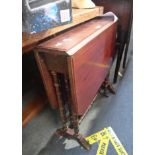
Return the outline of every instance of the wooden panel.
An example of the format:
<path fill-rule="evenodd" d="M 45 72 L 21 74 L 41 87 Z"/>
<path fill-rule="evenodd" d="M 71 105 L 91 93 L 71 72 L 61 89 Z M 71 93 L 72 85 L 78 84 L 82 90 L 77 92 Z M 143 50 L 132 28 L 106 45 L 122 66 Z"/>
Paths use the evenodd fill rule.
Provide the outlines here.
<path fill-rule="evenodd" d="M 53 108 L 55 109 L 58 108 L 58 103 L 56 95 L 56 91 L 55 89 L 53 80 L 50 75 L 46 66 L 43 59 L 40 57 L 39 53 L 35 52 L 35 55 L 38 66 L 42 77 L 43 81 L 46 91 L 50 104 L 52 107 Z"/>
<path fill-rule="evenodd" d="M 101 20 L 95 19 L 90 21 L 89 21 L 79 26 L 78 26 L 67 32 L 62 34 L 39 45 L 38 48 L 47 49 L 51 49 L 53 54 L 53 50 L 56 50 L 60 52 L 66 52 L 73 48 L 78 44 L 82 42 L 83 40 L 87 38 L 92 34 L 99 30 L 102 26 L 103 27 L 108 24 L 113 23 L 112 19 L 111 22 L 108 20 Z M 42 52 L 44 52 L 43 50 Z"/>
<path fill-rule="evenodd" d="M 47 68 L 49 71 L 55 71 L 59 73 L 67 74 L 68 73 L 67 66 L 66 55 L 62 55 L 61 53 L 61 55 L 57 54 L 48 54 L 40 53 L 45 61 Z"/>
<path fill-rule="evenodd" d="M 36 48 L 36 52 L 40 55 L 44 55 L 43 59 L 48 69 L 49 70 L 45 69 L 48 74 L 48 70 L 63 73 L 62 69 L 63 69 L 69 71 L 69 77 L 71 89 L 72 103 L 72 108 L 73 112 L 79 115 L 83 115 L 86 110 L 91 103 L 101 85 L 108 73 L 113 59 L 116 35 L 116 31 L 117 23 L 114 18 L 106 17 L 97 18 L 93 20 L 74 28 L 70 31 L 66 32 L 63 34 L 41 44 Z M 56 49 L 55 44 L 62 41 L 62 37 L 64 40 L 66 36 L 72 37 L 72 43 L 68 44 L 64 43 Z M 48 95 L 51 90 L 51 84 L 55 85 L 53 82 L 50 84 L 46 83 L 46 75 L 42 73 L 43 80 L 45 84 L 47 93 Z M 57 58 L 64 55 L 63 63 L 67 60 L 68 66 L 62 63 L 59 64 L 53 63 L 53 58 L 57 59 Z M 52 98 L 51 94 L 47 96 Z M 53 85 L 52 88 L 53 90 Z"/>
<path fill-rule="evenodd" d="M 42 31 L 44 32 L 28 35 L 30 34 L 24 33 L 22 35 L 22 45 L 23 49 L 26 49 L 22 51 L 25 52 L 27 52 L 28 51 L 34 47 L 35 47 L 37 42 L 50 36 L 57 33 L 69 28 L 86 21 L 102 14 L 103 12 L 103 7 L 97 7 L 93 9 L 73 9 L 73 22 L 69 24 L 62 26 L 57 27 L 52 29 L 46 30 L 48 31 Z"/>
<path fill-rule="evenodd" d="M 22 126 L 25 127 L 29 121 L 30 121 L 43 109 L 47 102 L 47 100 L 46 96 L 42 95 L 42 96 L 36 98 L 36 99 L 29 103 L 28 104 L 24 109 L 22 113 Z"/>
<path fill-rule="evenodd" d="M 115 24 L 111 26 L 111 27 L 107 29 L 101 34 L 90 42 L 75 54 L 72 56 L 71 65 L 73 65 L 69 67 L 73 67 L 72 72 L 72 76 L 74 84 L 72 84 L 72 88 L 74 93 L 75 98 L 73 103 L 74 104 L 74 109 L 79 115 L 83 115 L 92 101 L 101 85 L 105 78 L 111 66 L 112 61 L 113 59 L 116 35 L 116 24 Z"/>

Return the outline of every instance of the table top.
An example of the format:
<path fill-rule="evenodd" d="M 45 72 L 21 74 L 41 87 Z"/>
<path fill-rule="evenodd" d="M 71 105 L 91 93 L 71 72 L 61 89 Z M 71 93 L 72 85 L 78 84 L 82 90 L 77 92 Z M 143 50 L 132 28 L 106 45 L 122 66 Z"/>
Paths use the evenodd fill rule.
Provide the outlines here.
<path fill-rule="evenodd" d="M 73 48 L 75 49 L 74 51 L 76 52 L 76 48 L 78 50 L 77 46 L 80 46 L 80 48 L 86 44 L 87 42 L 86 40 L 90 41 L 91 40 L 97 35 L 98 35 L 101 33 L 114 22 L 113 20 L 109 18 L 100 17 L 93 19 L 85 23 L 80 25 L 80 26 L 75 27 L 68 31 L 57 36 L 56 37 L 42 43 L 37 46 L 37 48 L 52 50 L 61 52 L 65 52 L 70 55 L 74 53 L 69 51 L 72 50 L 73 52 Z"/>
<path fill-rule="evenodd" d="M 95 17 L 103 14 L 103 7 L 98 6 L 92 9 L 73 9 L 73 19 L 72 23 L 65 25 L 50 29 L 39 33 L 33 34 L 28 34 L 23 32 L 22 35 L 22 46 L 24 50 L 23 51 L 24 53 L 30 51 L 30 49 L 33 49 L 38 43 L 40 41 L 44 39 L 57 33 L 67 29 L 84 22 L 91 19 Z"/>

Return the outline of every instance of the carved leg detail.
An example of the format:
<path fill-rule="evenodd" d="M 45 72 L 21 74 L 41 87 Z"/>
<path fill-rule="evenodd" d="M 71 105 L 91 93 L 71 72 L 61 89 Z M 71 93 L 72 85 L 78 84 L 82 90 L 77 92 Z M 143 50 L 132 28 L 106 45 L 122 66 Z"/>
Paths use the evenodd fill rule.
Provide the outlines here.
<path fill-rule="evenodd" d="M 72 120 L 70 124 L 71 127 L 72 125 L 72 128 L 68 128 L 64 129 L 66 128 L 59 129 L 57 130 L 57 134 L 61 136 L 65 137 L 69 139 L 73 139 L 77 141 L 81 146 L 87 150 L 90 150 L 91 148 L 91 146 L 79 132 L 79 130 L 78 117 L 76 116 L 72 116 Z"/>
<path fill-rule="evenodd" d="M 58 129 L 56 133 L 60 136 L 62 136 L 69 139 L 73 139 L 77 141 L 84 149 L 89 150 L 91 149 L 91 146 L 85 139 L 81 134 L 75 132 L 75 130 L 70 128 L 65 129 L 61 128 L 63 129 Z"/>
<path fill-rule="evenodd" d="M 89 144 L 79 132 L 79 121 L 78 116 L 73 114 L 71 124 L 69 125 L 73 126 L 74 133 L 73 138 L 73 139 L 77 140 L 82 147 L 88 150 L 92 149 L 91 148 L 91 146 Z"/>
<path fill-rule="evenodd" d="M 66 110 L 65 107 L 66 104 L 62 101 L 64 101 L 63 98 L 61 88 L 61 81 L 55 73 L 56 72 L 52 72 L 53 77 L 55 84 L 56 92 L 59 105 L 60 114 L 63 125 L 63 127 L 62 128 L 57 130 L 56 133 L 57 134 L 60 136 L 61 136 L 65 137 L 69 139 L 73 139 L 77 141 L 82 147 L 88 150 L 92 149 L 91 148 L 91 146 L 89 144 L 79 132 L 79 116 L 72 112 L 70 105 L 69 103 L 68 105 L 69 115 L 68 115 Z M 68 94 L 70 93 L 68 85 L 68 82 L 66 78 L 64 81 L 67 93 Z M 70 100 L 67 102 L 71 102 Z M 68 98 L 70 97 L 69 95 Z"/>
<path fill-rule="evenodd" d="M 91 146 L 85 139 L 81 134 L 78 134 L 78 136 L 76 136 L 76 140 L 78 141 L 81 146 L 87 150 L 90 150 L 91 148 Z"/>

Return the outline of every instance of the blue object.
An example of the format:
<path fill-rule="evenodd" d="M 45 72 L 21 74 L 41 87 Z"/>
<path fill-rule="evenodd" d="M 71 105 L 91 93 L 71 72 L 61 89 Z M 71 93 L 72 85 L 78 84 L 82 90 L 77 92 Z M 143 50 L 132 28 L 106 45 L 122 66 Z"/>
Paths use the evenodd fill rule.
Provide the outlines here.
<path fill-rule="evenodd" d="M 60 0 L 43 5 L 31 8 L 30 4 L 28 0 L 23 0 L 23 32 L 31 33 L 35 33 L 50 29 L 51 28 L 69 23 L 72 21 L 71 12 L 71 5 L 70 0 Z M 64 18 L 65 18 L 65 20 L 61 19 Z M 61 12 L 62 10 L 63 14 Z"/>

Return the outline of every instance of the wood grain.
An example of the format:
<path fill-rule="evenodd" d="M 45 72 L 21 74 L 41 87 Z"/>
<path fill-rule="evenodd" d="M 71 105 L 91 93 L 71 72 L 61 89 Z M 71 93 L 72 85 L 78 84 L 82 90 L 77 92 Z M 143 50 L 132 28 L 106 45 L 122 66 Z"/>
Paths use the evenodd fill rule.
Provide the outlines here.
<path fill-rule="evenodd" d="M 76 27 L 71 30 L 64 33 L 37 46 L 36 53 L 38 53 L 45 56 L 41 58 L 43 59 L 48 69 L 45 71 L 48 72 L 54 70 L 55 72 L 65 74 L 68 70 L 68 74 L 71 96 L 71 106 L 72 112 L 76 115 L 83 115 L 93 100 L 95 96 L 106 77 L 109 73 L 110 68 L 113 61 L 114 52 L 116 36 L 117 21 L 113 21 L 113 18 L 107 17 L 108 18 L 101 17 L 98 17 Z M 63 42 L 61 41 L 67 38 L 71 38 L 73 40 L 69 43 L 63 43 L 56 48 L 55 44 Z M 79 48 L 75 48 L 84 41 L 88 39 L 88 42 Z M 63 61 L 63 62 L 56 64 L 53 60 L 53 58 Z M 70 55 L 67 52 L 73 49 L 78 50 Z M 50 91 L 53 86 L 46 84 Z M 45 81 L 46 75 L 44 73 L 43 78 L 44 83 Z M 64 55 L 63 59 L 60 58 Z M 65 64 L 67 59 L 67 65 Z M 46 93 L 48 94 L 48 89 Z M 64 69 L 64 72 L 61 70 Z"/>
<path fill-rule="evenodd" d="M 39 41 L 48 37 L 64 30 L 69 28 L 86 21 L 91 19 L 102 14 L 103 14 L 103 7 L 97 7 L 93 9 L 73 9 L 73 22 L 69 24 L 61 26 L 41 32 L 42 33 L 30 34 L 32 35 L 25 33 L 23 33 L 22 36 L 22 47 L 26 49 L 26 51 L 30 51 L 30 49 L 36 45 L 38 41 Z"/>
<path fill-rule="evenodd" d="M 56 92 L 53 80 L 48 71 L 47 66 L 46 66 L 44 61 L 41 56 L 40 56 L 38 52 L 35 52 L 35 56 L 38 66 L 38 67 L 40 71 L 40 73 L 42 77 L 45 89 L 46 90 L 49 101 L 50 104 L 53 109 L 59 108 L 58 107 L 58 103 L 56 95 Z"/>
<path fill-rule="evenodd" d="M 46 96 L 42 95 L 43 96 L 40 96 L 33 100 L 32 102 L 28 103 L 28 105 L 23 109 L 22 116 L 22 126 L 25 127 L 29 121 L 30 121 L 37 115 L 38 115 L 39 112 L 43 109 L 47 102 L 47 100 Z"/>
<path fill-rule="evenodd" d="M 96 19 L 93 20 L 89 21 L 81 25 L 70 30 L 65 33 L 59 35 L 52 39 L 47 40 L 49 41 L 43 42 L 43 43 L 38 45 L 37 48 L 49 49 L 49 50 L 51 49 L 53 54 L 53 51 L 56 50 L 60 52 L 64 52 L 68 51 L 73 48 L 79 44 L 84 40 L 88 38 L 102 27 L 105 27 L 103 26 L 111 24 L 114 22 L 112 21 L 106 20 L 104 21 Z M 44 51 L 43 49 L 42 53 Z"/>
<path fill-rule="evenodd" d="M 73 103 L 76 110 L 75 110 L 79 115 L 83 115 L 87 109 L 94 98 L 99 89 L 107 75 L 110 69 L 113 59 L 115 43 L 116 35 L 116 24 L 114 24 L 97 37 L 91 41 L 85 46 L 72 56 L 71 59 L 72 62 L 70 63 L 72 68 L 72 82 L 74 82 L 75 83 L 71 85 L 74 86 L 71 88 L 74 93 L 74 98 L 75 98 Z"/>

